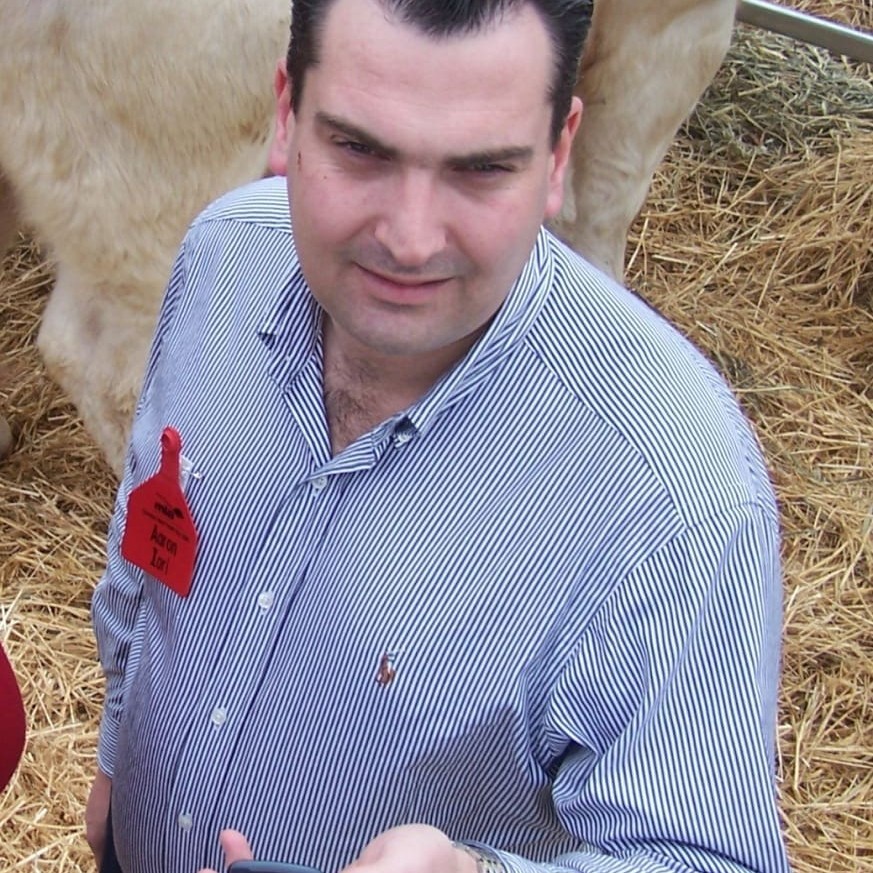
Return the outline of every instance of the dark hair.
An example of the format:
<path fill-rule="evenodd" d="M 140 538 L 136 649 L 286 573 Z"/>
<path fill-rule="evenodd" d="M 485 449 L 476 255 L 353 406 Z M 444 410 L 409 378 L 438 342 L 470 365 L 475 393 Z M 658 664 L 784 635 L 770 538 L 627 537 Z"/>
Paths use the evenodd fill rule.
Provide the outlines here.
<path fill-rule="evenodd" d="M 377 0 L 397 21 L 412 25 L 428 36 L 442 37 L 475 32 L 500 17 L 529 3 L 539 15 L 549 33 L 554 55 L 554 74 L 548 95 L 552 105 L 551 136 L 552 144 L 556 143 L 567 116 L 577 78 L 582 47 L 590 25 L 594 0 Z M 291 80 L 291 106 L 295 113 L 302 94 L 306 70 L 318 64 L 322 33 L 327 12 L 333 0 L 294 0 L 287 63 L 288 74 Z"/>

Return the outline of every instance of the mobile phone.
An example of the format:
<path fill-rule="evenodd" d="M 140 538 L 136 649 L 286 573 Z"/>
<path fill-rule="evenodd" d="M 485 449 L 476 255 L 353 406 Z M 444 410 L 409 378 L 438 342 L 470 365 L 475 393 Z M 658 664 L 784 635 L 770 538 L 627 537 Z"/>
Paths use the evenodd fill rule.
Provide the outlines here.
<path fill-rule="evenodd" d="M 316 869 L 308 866 L 296 864 L 256 860 L 243 860 L 232 863 L 227 869 L 227 873 L 321 873 Z"/>

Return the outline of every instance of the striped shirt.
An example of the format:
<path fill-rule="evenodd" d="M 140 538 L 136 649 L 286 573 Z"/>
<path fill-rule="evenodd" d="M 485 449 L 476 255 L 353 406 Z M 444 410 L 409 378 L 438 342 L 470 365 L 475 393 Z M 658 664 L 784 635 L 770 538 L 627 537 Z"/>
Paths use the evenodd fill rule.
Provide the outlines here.
<path fill-rule="evenodd" d="M 232 826 L 249 835 L 257 857 L 306 863 L 334 873 L 380 831 L 401 823 L 429 823 L 459 841 L 491 848 L 510 871 L 785 871 L 787 867 L 774 796 L 774 737 L 781 609 L 778 526 L 774 497 L 754 437 L 726 386 L 700 354 L 639 299 L 601 276 L 544 230 L 507 299 L 476 346 L 421 399 L 332 456 L 322 396 L 321 311 L 310 295 L 296 259 L 283 180 L 271 178 L 217 200 L 191 227 L 174 267 L 157 328 L 109 537 L 107 570 L 94 595 L 93 618 L 108 687 L 98 751 L 100 767 L 113 777 L 113 819 L 119 860 L 127 873 L 192 873 L 202 865 L 220 866 L 218 832 Z M 129 493 L 157 470 L 160 433 L 169 424 L 182 434 L 184 491 L 200 536 L 192 592 L 184 599 L 124 560 L 119 551 Z"/>

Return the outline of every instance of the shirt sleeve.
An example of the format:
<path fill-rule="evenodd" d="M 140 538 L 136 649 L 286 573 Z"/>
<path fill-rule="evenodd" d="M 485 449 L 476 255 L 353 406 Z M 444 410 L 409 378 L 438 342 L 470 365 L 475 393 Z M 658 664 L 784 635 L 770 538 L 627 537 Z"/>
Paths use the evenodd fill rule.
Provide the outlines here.
<path fill-rule="evenodd" d="M 108 776 L 113 777 L 117 741 L 124 705 L 125 678 L 135 671 L 137 654 L 133 646 L 144 579 L 144 573 L 122 557 L 120 550 L 125 527 L 127 503 L 131 492 L 142 477 L 136 475 L 132 446 L 129 446 L 122 479 L 119 486 L 107 536 L 107 562 L 105 571 L 93 592 L 91 614 L 99 657 L 106 681 L 105 702 L 99 730 L 97 753 L 98 767 Z M 140 415 L 147 398 L 158 365 L 163 344 L 172 323 L 177 301 L 185 286 L 184 246 L 174 264 L 154 334 L 135 417 Z"/>
<path fill-rule="evenodd" d="M 753 871 L 771 873 L 789 870 L 775 801 L 774 754 L 781 615 L 778 523 L 767 507 L 742 506 L 685 531 L 644 562 L 612 596 L 585 633 L 551 693 L 545 724 L 553 783 L 552 797 L 557 817 L 582 848 L 540 864 L 484 846 L 511 873 L 569 870 L 590 873 L 641 873 L 645 871 Z"/>

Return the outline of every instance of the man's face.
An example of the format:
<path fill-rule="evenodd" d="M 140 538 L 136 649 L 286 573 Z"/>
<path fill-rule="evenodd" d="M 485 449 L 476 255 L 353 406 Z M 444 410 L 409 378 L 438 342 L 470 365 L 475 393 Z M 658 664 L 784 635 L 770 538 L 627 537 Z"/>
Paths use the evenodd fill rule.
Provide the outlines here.
<path fill-rule="evenodd" d="M 307 70 L 301 103 L 292 114 L 284 69 L 277 74 L 278 122 L 269 167 L 287 178 L 296 247 L 310 288 L 330 319 L 333 335 L 350 351 L 371 360 L 397 355 L 415 362 L 456 359 L 466 351 L 503 302 L 531 250 L 541 223 L 560 209 L 566 161 L 581 109 L 577 102 L 558 144 L 553 149 L 549 135 L 552 108 L 548 96 L 553 61 L 548 34 L 536 13 L 528 6 L 481 32 L 436 40 L 388 18 L 377 0 L 336 0 L 327 12 L 319 65 Z"/>

